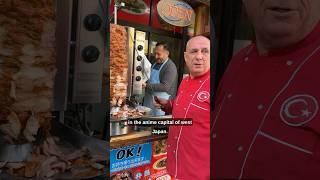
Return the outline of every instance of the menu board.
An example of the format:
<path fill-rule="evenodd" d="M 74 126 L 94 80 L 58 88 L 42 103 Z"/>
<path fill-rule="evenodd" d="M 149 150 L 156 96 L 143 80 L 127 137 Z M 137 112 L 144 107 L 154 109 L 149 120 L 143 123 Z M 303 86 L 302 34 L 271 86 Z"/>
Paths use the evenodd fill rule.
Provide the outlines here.
<path fill-rule="evenodd" d="M 169 180 L 170 178 L 167 172 L 166 167 L 167 154 L 166 151 L 166 139 L 162 139 L 164 140 L 160 140 L 142 144 L 137 144 L 133 146 L 128 146 L 116 149 L 111 150 L 110 157 L 110 164 L 111 180 L 125 179 L 146 180 Z M 122 163 L 126 161 L 130 163 Z"/>

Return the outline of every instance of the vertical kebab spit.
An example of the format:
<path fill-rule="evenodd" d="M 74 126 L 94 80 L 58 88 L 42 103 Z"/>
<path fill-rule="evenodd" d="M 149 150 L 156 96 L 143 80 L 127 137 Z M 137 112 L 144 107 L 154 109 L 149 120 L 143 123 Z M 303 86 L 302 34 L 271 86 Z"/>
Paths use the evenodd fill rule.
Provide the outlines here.
<path fill-rule="evenodd" d="M 110 90 L 111 104 L 112 108 L 110 112 L 113 118 L 119 119 L 130 118 L 137 118 L 142 116 L 146 114 L 146 112 L 152 110 L 145 107 L 136 108 L 130 107 L 129 108 L 127 104 L 130 102 L 126 102 L 127 95 L 128 77 L 128 45 L 127 47 L 128 39 L 128 35 L 125 27 L 113 24 L 111 24 L 110 27 L 110 86 Z"/>
<path fill-rule="evenodd" d="M 128 57 L 127 42 L 128 44 L 127 33 L 125 27 L 113 24 L 111 24 L 110 27 L 110 91 L 111 103 L 113 107 L 117 106 L 119 107 L 125 104 L 126 96 L 127 98 L 128 75 L 127 73 L 128 69 Z"/>
<path fill-rule="evenodd" d="M 53 84 L 56 71 L 55 62 L 55 49 L 54 45 L 55 39 L 55 21 L 54 2 L 47 0 L 36 1 L 18 0 L 20 1 L 7 0 L 0 2 L 0 83 L 0 91 L 1 95 L 0 106 L 0 131 L 5 134 L 7 141 L 11 143 L 20 143 L 33 142 L 37 133 L 39 128 L 50 129 L 51 112 L 53 103 Z"/>
<path fill-rule="evenodd" d="M 0 0 L 0 7 L 0 100 L 0 130 L 1 136 L 5 139 L 7 144 L 12 144 L 16 145 L 26 143 L 34 143 L 41 132 L 43 141 L 36 142 L 39 144 L 34 146 L 30 155 L 27 159 L 22 162 L 0 162 L 0 174 L 4 172 L 13 176 L 26 177 L 33 177 L 48 178 L 65 171 L 70 171 L 75 177 L 100 171 L 101 167 L 92 160 L 88 150 L 84 149 L 74 152 L 65 153 L 60 145 L 57 145 L 58 138 L 51 136 L 49 131 L 51 124 L 51 113 L 53 105 L 53 92 L 54 80 L 56 72 L 55 59 L 55 28 L 56 24 L 55 17 L 55 0 Z"/>

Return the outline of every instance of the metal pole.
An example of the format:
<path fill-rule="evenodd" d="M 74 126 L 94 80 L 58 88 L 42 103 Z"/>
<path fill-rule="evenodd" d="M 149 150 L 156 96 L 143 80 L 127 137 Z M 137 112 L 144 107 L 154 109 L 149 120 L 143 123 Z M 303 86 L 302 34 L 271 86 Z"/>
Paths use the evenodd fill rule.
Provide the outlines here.
<path fill-rule="evenodd" d="M 117 24 L 117 11 L 118 7 L 116 6 L 118 6 L 115 2 L 114 9 L 114 24 Z"/>

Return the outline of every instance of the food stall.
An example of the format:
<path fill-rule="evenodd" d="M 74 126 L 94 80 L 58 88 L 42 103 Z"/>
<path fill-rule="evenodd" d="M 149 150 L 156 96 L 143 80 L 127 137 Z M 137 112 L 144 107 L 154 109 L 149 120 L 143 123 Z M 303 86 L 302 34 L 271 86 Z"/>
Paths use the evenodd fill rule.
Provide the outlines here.
<path fill-rule="evenodd" d="M 109 163 L 111 179 L 169 179 L 166 169 L 166 142 L 168 130 L 168 126 L 162 126 L 158 124 L 140 125 L 145 121 L 151 120 L 154 122 L 158 122 L 171 119 L 171 115 L 167 114 L 166 116 L 154 117 L 147 113 L 151 110 L 142 105 L 144 94 L 144 90 L 141 85 L 144 79 L 143 68 L 143 64 L 146 57 L 151 63 L 155 62 L 154 48 L 157 42 L 164 41 L 169 44 L 170 50 L 170 57 L 176 65 L 178 72 L 178 85 L 181 81 L 184 75 L 188 73 L 183 58 L 184 49 L 187 41 L 191 36 L 200 35 L 210 36 L 209 11 L 209 2 L 205 1 L 179 1 L 157 0 L 138 0 L 132 1 L 120 0 L 110 2 L 108 11 L 110 21 L 109 28 L 110 32 L 109 43 L 109 56 L 110 94 L 109 98 L 110 104 L 110 118 L 109 122 L 110 136 L 110 156 Z"/>

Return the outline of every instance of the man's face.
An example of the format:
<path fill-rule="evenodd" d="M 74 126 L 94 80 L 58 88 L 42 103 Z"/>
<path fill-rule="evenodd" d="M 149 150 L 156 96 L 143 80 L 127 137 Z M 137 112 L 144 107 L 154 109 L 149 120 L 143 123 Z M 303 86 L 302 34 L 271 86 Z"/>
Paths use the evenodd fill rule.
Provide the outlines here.
<path fill-rule="evenodd" d="M 319 16 L 320 0 L 242 0 L 245 6 L 249 17 L 254 25 L 257 37 L 257 41 L 261 41 L 264 43 L 269 44 L 270 48 L 282 48 L 297 42 L 305 37 L 312 29 L 312 28 L 318 21 Z"/>
<path fill-rule="evenodd" d="M 206 73 L 210 68 L 210 41 L 204 37 L 200 36 L 196 37 L 195 37 L 190 40 L 189 41 L 186 48 L 186 52 L 184 54 L 185 61 L 190 73 L 191 77 L 195 77 L 200 76 Z"/>
<path fill-rule="evenodd" d="M 156 46 L 155 49 L 155 56 L 157 63 L 161 63 L 165 61 L 165 59 L 166 61 L 169 55 L 169 52 L 168 51 L 164 49 L 162 45 L 158 45 L 160 46 Z"/>

